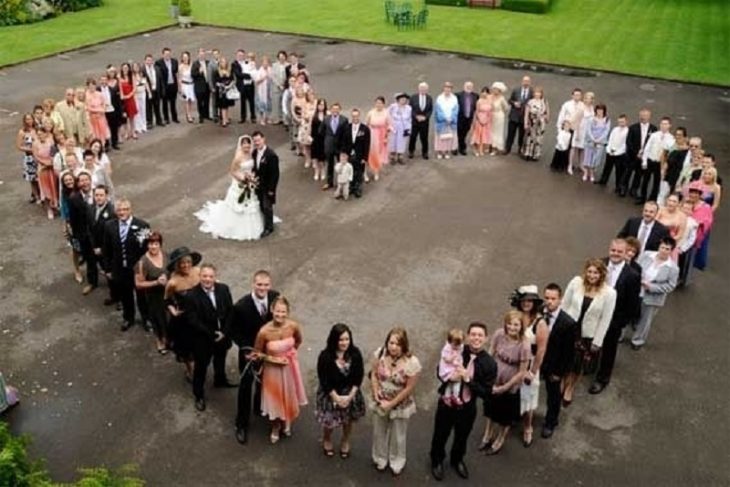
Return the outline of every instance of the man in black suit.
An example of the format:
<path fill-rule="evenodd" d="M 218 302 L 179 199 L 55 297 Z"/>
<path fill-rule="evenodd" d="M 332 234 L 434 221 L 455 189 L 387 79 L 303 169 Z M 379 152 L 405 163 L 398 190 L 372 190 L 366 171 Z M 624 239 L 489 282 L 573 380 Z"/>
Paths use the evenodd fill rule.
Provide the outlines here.
<path fill-rule="evenodd" d="M 264 220 L 264 229 L 261 236 L 263 238 L 269 235 L 274 231 L 273 214 L 273 207 L 276 202 L 276 192 L 279 179 L 279 160 L 278 156 L 272 149 L 267 147 L 264 135 L 259 131 L 255 131 L 252 135 L 254 150 L 252 154 L 254 161 L 254 168 L 253 172 L 258 178 L 258 186 L 256 190 Z"/>
<path fill-rule="evenodd" d="M 132 206 L 128 199 L 121 197 L 116 200 L 116 213 L 117 219 L 109 221 L 105 224 L 104 231 L 102 256 L 107 275 L 115 289 L 115 296 L 122 302 L 124 323 L 121 327 L 121 331 L 126 331 L 134 324 L 135 316 L 135 295 L 134 266 L 146 250 L 146 235 L 149 231 L 149 225 L 144 221 L 132 216 Z"/>
<path fill-rule="evenodd" d="M 457 93 L 457 97 L 459 109 L 457 124 L 458 150 L 461 155 L 466 155 L 466 149 L 467 147 L 465 139 L 471 127 L 478 97 L 473 90 L 473 82 L 465 81 L 463 91 Z"/>
<path fill-rule="evenodd" d="M 119 129 L 122 123 L 122 119 L 120 114 L 121 108 L 121 100 L 117 83 L 111 87 L 109 83 L 109 76 L 105 74 L 100 77 L 100 81 L 98 90 L 102 93 L 105 101 L 105 116 L 110 132 L 110 139 L 106 142 L 107 149 L 110 147 L 116 150 L 120 150 L 119 143 Z"/>
<path fill-rule="evenodd" d="M 306 69 L 305 65 L 299 61 L 299 58 L 297 54 L 293 52 L 289 54 L 287 66 L 285 68 L 285 78 L 284 89 L 289 88 L 289 81 L 290 77 L 295 76 L 301 71 Z"/>
<path fill-rule="evenodd" d="M 642 163 L 643 149 L 651 133 L 657 131 L 657 127 L 650 123 L 651 119 L 651 112 L 647 109 L 642 109 L 639 113 L 639 122 L 632 124 L 629 128 L 626 140 L 627 167 L 624 173 L 619 196 L 626 196 L 627 190 L 631 197 L 637 198 L 640 184 L 643 176 L 642 167 Z"/>
<path fill-rule="evenodd" d="M 529 76 L 524 76 L 520 86 L 513 89 L 508 102 L 511 107 L 509 117 L 508 130 L 505 147 L 505 153 L 509 153 L 512 148 L 516 133 L 518 137 L 518 154 L 521 149 L 523 144 L 525 132 L 524 119 L 525 107 L 528 101 L 532 98 L 534 93 L 531 84 L 531 80 Z"/>
<path fill-rule="evenodd" d="M 428 153 L 428 140 L 430 119 L 433 109 L 433 102 L 432 98 L 428 93 L 429 85 L 422 81 L 418 86 L 418 93 L 411 96 L 410 103 L 412 110 L 412 133 L 409 140 L 409 158 L 413 158 L 416 146 L 417 139 L 419 139 L 421 144 L 422 158 L 426 160 L 429 158 Z"/>
<path fill-rule="evenodd" d="M 252 292 L 243 296 L 233 307 L 226 329 L 225 334 L 233 340 L 239 348 L 239 371 L 242 375 L 239 385 L 236 421 L 236 437 L 240 444 L 246 444 L 252 403 L 252 389 L 254 389 L 253 396 L 253 407 L 255 415 L 260 415 L 261 405 L 261 393 L 259 385 L 254 379 L 254 369 L 255 361 L 249 360 L 248 356 L 254 346 L 256 337 L 259 331 L 264 324 L 272 320 L 270 305 L 280 293 L 271 289 L 272 281 L 269 271 L 259 270 L 254 274 Z"/>
<path fill-rule="evenodd" d="M 82 291 L 83 295 L 87 295 L 98 286 L 98 271 L 96 258 L 93 248 L 91 237 L 90 204 L 93 202 L 93 196 L 91 188 L 91 175 L 86 171 L 82 169 L 77 178 L 77 188 L 71 194 L 68 199 L 68 229 L 75 240 L 79 243 L 80 249 L 80 253 L 86 264 L 86 285 Z"/>
<path fill-rule="evenodd" d="M 639 240 L 641 247 L 640 253 L 647 251 L 657 251 L 662 239 L 669 236 L 669 232 L 666 226 L 655 220 L 659 209 L 657 203 L 653 201 L 649 201 L 644 204 L 642 217 L 637 217 L 629 218 L 621 230 L 617 234 L 617 238 L 635 237 Z"/>
<path fill-rule="evenodd" d="M 219 49 L 215 48 L 212 51 L 212 58 L 208 63 L 208 81 L 210 97 L 210 101 L 209 105 L 211 108 L 212 115 L 211 116 L 214 123 L 219 123 L 219 110 L 217 104 L 217 98 L 215 81 L 215 77 L 218 70 L 219 62 L 221 57 Z"/>
<path fill-rule="evenodd" d="M 359 199 L 362 195 L 362 185 L 370 147 L 370 131 L 368 126 L 361 123 L 360 118 L 361 114 L 358 108 L 353 108 L 351 112 L 351 123 L 343 138 L 341 152 L 348 154 L 349 160 L 353 167 L 353 179 L 350 185 L 350 193 Z"/>
<path fill-rule="evenodd" d="M 164 91 L 163 76 L 159 66 L 155 65 L 152 54 L 147 54 L 145 57 L 143 73 L 149 85 L 150 90 L 146 98 L 146 119 L 148 129 L 153 127 L 153 114 L 154 116 L 154 123 L 158 126 L 163 126 L 164 124 L 161 117 L 160 104 Z"/>
<path fill-rule="evenodd" d="M 176 106 L 178 91 L 178 61 L 172 57 L 170 48 L 166 47 L 162 49 L 162 57 L 156 61 L 156 65 L 159 67 L 162 79 L 163 90 L 162 95 L 162 105 L 165 122 L 169 124 L 171 119 L 175 123 L 179 123 Z"/>
<path fill-rule="evenodd" d="M 216 268 L 211 264 L 205 263 L 200 266 L 200 283 L 191 290 L 185 302 L 185 311 L 188 323 L 194 334 L 194 356 L 193 391 L 195 398 L 195 406 L 198 411 L 204 411 L 206 407 L 204 391 L 204 385 L 207 372 L 211 359 L 213 360 L 215 387 L 235 387 L 226 379 L 225 366 L 226 354 L 231 345 L 231 340 L 224 333 L 224 328 L 230 317 L 233 305 L 230 291 L 227 285 L 216 281 Z"/>
<path fill-rule="evenodd" d="M 609 328 L 605 336 L 601 350 L 600 363 L 595 379 L 589 389 L 590 394 L 599 394 L 609 384 L 614 365 L 619 341 L 624 327 L 628 324 L 639 318 L 641 302 L 640 294 L 641 288 L 641 274 L 636 272 L 626 261 L 626 241 L 622 239 L 614 239 L 610 244 L 608 258 L 604 259 L 608 270 L 606 282 L 616 290 L 616 302 Z"/>
<path fill-rule="evenodd" d="M 236 60 L 232 63 L 231 70 L 237 88 L 240 93 L 240 116 L 239 123 L 245 123 L 247 120 L 247 105 L 251 115 L 251 122 L 256 124 L 256 115 L 254 103 L 255 89 L 252 73 L 255 68 L 253 62 L 246 59 L 246 53 L 242 48 L 236 51 Z"/>
<path fill-rule="evenodd" d="M 487 327 L 482 323 L 474 322 L 469 325 L 467 333 L 467 343 L 463 351 L 463 364 L 464 370 L 460 377 L 451 376 L 451 380 L 463 381 L 461 392 L 462 405 L 458 406 L 445 402 L 442 398 L 448 382 L 443 380 L 439 388 L 439 399 L 436 411 L 430 454 L 433 478 L 440 481 L 444 479 L 443 463 L 445 456 L 445 445 L 453 429 L 454 437 L 449 458 L 451 465 L 460 477 L 469 479 L 468 470 L 463 460 L 466 450 L 467 441 L 477 415 L 477 403 L 480 398 L 484 401 L 488 401 L 497 375 L 497 364 L 484 348 L 487 342 Z M 469 374 L 465 369 L 473 360 L 473 374 Z M 464 393 L 468 387 L 469 394 Z"/>
<path fill-rule="evenodd" d="M 579 330 L 576 322 L 565 312 L 560 309 L 562 290 L 558 284 L 550 283 L 545 287 L 543 296 L 545 305 L 544 313 L 549 332 L 548 341 L 540 372 L 545 383 L 547 395 L 547 409 L 541 436 L 549 439 L 558 425 L 562 398 L 561 385 L 562 378 L 570 371 L 573 365 L 576 339 L 579 335 Z"/>
<path fill-rule="evenodd" d="M 199 123 L 203 123 L 205 119 L 210 119 L 210 111 L 209 102 L 210 98 L 208 62 L 206 59 L 206 52 L 204 48 L 199 48 L 198 53 L 198 59 L 192 63 L 191 74 L 193 81 L 199 119 Z"/>
<path fill-rule="evenodd" d="M 102 254 L 104 233 L 104 229 L 107 222 L 116 218 L 114 207 L 108 197 L 108 188 L 103 185 L 99 185 L 94 188 L 93 196 L 94 204 L 89 209 L 90 232 L 90 237 L 93 250 L 96 260 L 105 275 L 109 270 L 105 267 L 105 263 Z M 119 300 L 113 294 L 113 286 L 110 280 L 108 281 L 109 293 L 109 297 L 104 300 L 104 305 L 110 305 L 115 303 Z"/>
<path fill-rule="evenodd" d="M 346 131 L 349 126 L 347 118 L 340 114 L 341 106 L 338 102 L 334 102 L 330 108 L 330 114 L 325 117 L 320 125 L 319 129 L 324 139 L 324 152 L 327 163 L 327 181 L 322 189 L 326 190 L 334 187 L 334 167 L 341 151 L 342 142 Z"/>

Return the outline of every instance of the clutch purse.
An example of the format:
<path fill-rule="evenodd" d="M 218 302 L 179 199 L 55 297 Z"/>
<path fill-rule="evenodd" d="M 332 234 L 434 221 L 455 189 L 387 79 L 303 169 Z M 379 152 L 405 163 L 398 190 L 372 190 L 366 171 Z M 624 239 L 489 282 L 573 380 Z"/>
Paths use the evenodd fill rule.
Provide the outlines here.
<path fill-rule="evenodd" d="M 236 87 L 235 86 L 231 86 L 231 87 L 227 89 L 225 95 L 228 100 L 239 100 L 240 98 L 240 93 Z"/>

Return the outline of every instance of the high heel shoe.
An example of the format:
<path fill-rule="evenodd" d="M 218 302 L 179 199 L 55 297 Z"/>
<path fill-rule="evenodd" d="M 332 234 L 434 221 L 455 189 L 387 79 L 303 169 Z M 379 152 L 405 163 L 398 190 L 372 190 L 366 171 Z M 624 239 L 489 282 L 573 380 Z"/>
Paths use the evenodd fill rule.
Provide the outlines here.
<path fill-rule="evenodd" d="M 523 447 L 528 448 L 532 445 L 533 439 L 532 435 L 533 431 L 531 427 L 530 429 L 526 429 L 523 434 Z"/>
<path fill-rule="evenodd" d="M 492 447 L 493 440 L 490 440 L 492 439 L 487 440 L 483 438 L 478 449 L 480 451 L 485 451 Z"/>

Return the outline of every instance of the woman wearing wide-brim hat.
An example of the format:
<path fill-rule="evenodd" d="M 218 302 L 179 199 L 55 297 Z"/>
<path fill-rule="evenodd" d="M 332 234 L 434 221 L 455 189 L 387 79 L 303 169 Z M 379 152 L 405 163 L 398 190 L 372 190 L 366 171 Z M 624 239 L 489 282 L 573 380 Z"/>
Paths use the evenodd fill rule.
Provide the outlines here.
<path fill-rule="evenodd" d="M 509 110 L 509 106 L 504 96 L 507 89 L 506 85 L 502 81 L 498 81 L 491 84 L 492 108 L 491 141 L 492 145 L 492 151 L 489 155 L 503 154 L 505 150 L 505 120 Z"/>
<path fill-rule="evenodd" d="M 392 125 L 391 124 L 393 134 L 389 139 L 389 145 L 390 163 L 405 165 L 404 158 L 411 132 L 412 116 L 412 109 L 409 103 L 409 94 L 402 92 L 394 94 L 395 102 L 391 104 L 388 110 Z"/>
<path fill-rule="evenodd" d="M 169 257 L 168 270 L 171 274 L 165 289 L 165 299 L 170 316 L 169 325 L 169 338 L 172 350 L 175 352 L 177 360 L 184 363 L 186 368 L 186 379 L 192 382 L 193 366 L 193 335 L 183 311 L 185 299 L 190 290 L 200 283 L 200 271 L 197 266 L 202 259 L 202 255 L 185 247 L 180 247 L 173 250 Z"/>

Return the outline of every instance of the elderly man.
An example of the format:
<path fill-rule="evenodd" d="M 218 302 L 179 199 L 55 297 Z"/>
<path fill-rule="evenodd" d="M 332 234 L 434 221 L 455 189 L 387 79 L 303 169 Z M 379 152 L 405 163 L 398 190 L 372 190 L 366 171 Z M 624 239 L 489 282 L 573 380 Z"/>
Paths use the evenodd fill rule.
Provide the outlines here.
<path fill-rule="evenodd" d="M 466 137 L 471 127 L 475 111 L 478 98 L 477 94 L 473 91 L 473 82 L 468 81 L 464 83 L 463 90 L 457 94 L 459 109 L 457 125 L 458 147 L 459 154 L 466 155 Z M 456 155 L 454 151 L 452 155 Z"/>
<path fill-rule="evenodd" d="M 75 91 L 72 87 L 65 90 L 65 96 L 64 100 L 60 101 L 56 104 L 55 109 L 59 114 L 63 120 L 64 132 L 67 137 L 73 137 L 77 142 L 84 143 L 85 141 L 81 139 L 82 127 L 82 116 L 86 116 L 81 105 L 77 104 L 75 100 Z"/>
<path fill-rule="evenodd" d="M 429 158 L 428 153 L 428 139 L 430 118 L 433 110 L 433 101 L 431 95 L 428 94 L 429 86 L 425 81 L 418 84 L 418 93 L 411 96 L 410 103 L 412 110 L 412 132 L 409 142 L 408 157 L 413 158 L 416 146 L 417 138 L 421 144 L 422 157 L 425 161 Z"/>
<path fill-rule="evenodd" d="M 525 131 L 524 110 L 527 103 L 533 96 L 533 90 L 531 86 L 531 78 L 528 76 L 524 76 L 519 87 L 513 89 L 508 102 L 511 107 L 509 117 L 508 130 L 505 148 L 505 153 L 509 153 L 513 145 L 516 133 L 518 137 L 518 153 L 523 144 Z"/>

